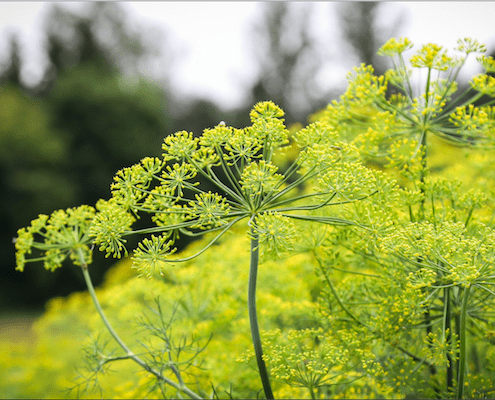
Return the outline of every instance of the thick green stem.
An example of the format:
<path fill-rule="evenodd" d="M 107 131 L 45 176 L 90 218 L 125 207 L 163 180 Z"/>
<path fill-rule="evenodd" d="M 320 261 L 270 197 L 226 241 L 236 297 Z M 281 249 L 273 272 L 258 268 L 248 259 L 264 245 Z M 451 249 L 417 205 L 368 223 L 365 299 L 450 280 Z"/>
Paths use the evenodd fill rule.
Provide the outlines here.
<path fill-rule="evenodd" d="M 202 397 L 182 384 L 177 383 L 164 376 L 158 371 L 152 368 L 132 352 L 115 331 L 104 313 L 96 295 L 88 270 L 87 265 L 85 264 L 83 255 L 80 252 L 79 256 L 82 262 L 81 262 L 83 274 L 91 297 L 96 308 L 106 328 L 122 349 L 127 353 L 127 357 L 131 359 L 141 366 L 144 369 L 154 375 L 160 380 L 194 399 L 202 399 Z"/>
<path fill-rule="evenodd" d="M 248 310 L 250 322 L 252 339 L 260 376 L 264 390 L 267 399 L 274 399 L 270 383 L 269 377 L 263 357 L 262 347 L 257 317 L 256 304 L 256 292 L 257 274 L 259 262 L 259 243 L 258 236 L 252 227 L 251 230 L 251 247 L 250 268 L 248 288 Z"/>
<path fill-rule="evenodd" d="M 470 289 L 469 285 L 464 291 L 461 308 L 460 323 L 459 342 L 460 340 L 459 349 L 459 359 L 458 382 L 458 386 L 457 399 L 462 399 L 464 395 L 464 383 L 466 372 L 466 357 L 467 359 L 466 350 L 466 337 L 467 333 L 466 324 L 468 315 L 467 314 L 467 308 Z"/>
<path fill-rule="evenodd" d="M 317 399 L 313 386 L 312 386 L 309 388 L 311 397 L 312 400 L 316 400 Z"/>

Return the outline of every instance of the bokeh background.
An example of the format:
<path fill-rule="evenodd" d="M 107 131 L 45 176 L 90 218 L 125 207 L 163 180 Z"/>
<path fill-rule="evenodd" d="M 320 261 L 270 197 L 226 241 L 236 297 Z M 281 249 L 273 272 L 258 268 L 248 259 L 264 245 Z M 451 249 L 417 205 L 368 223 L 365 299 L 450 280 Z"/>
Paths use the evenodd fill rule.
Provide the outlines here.
<path fill-rule="evenodd" d="M 77 270 L 64 268 L 50 274 L 38 265 L 28 266 L 23 274 L 15 270 L 14 239 L 17 230 L 42 213 L 83 204 L 94 205 L 99 198 L 109 198 L 112 177 L 118 169 L 135 163 L 145 156 L 160 156 L 162 138 L 178 130 L 186 130 L 198 133 L 222 120 L 238 128 L 248 124 L 248 113 L 255 101 L 272 100 L 286 110 L 288 123 L 305 123 L 308 116 L 339 96 L 345 88 L 346 74 L 352 67 L 361 63 L 372 64 L 378 74 L 390 66 L 376 51 L 392 36 L 409 36 L 416 45 L 433 42 L 452 48 L 460 37 L 474 37 L 485 43 L 491 56 L 495 47 L 495 2 L 308 2 L 108 2 L 62 3 L 0 2 L 0 320 L 4 322 L 39 314 L 48 299 L 86 289 Z M 97 285 L 114 261 L 96 256 L 93 270 L 94 280 Z M 468 64 L 467 73 L 460 76 L 461 81 L 476 72 L 474 64 Z"/>

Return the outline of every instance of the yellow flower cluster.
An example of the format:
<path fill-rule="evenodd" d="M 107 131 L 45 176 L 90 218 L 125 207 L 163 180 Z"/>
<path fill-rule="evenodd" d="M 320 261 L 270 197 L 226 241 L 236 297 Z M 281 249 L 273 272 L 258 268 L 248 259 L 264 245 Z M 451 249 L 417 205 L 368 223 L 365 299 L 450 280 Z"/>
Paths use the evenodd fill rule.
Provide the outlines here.
<path fill-rule="evenodd" d="M 470 82 L 471 87 L 475 90 L 480 92 L 482 94 L 490 96 L 495 98 L 495 78 L 492 76 L 484 74 L 474 76 Z"/>
<path fill-rule="evenodd" d="M 477 57 L 477 60 L 485 70 L 486 73 L 491 73 L 495 72 L 495 60 L 490 56 L 479 56 L 481 57 Z"/>
<path fill-rule="evenodd" d="M 90 246 L 91 240 L 88 235 L 91 224 L 95 215 L 95 208 L 87 206 L 54 211 L 50 216 L 41 214 L 38 218 L 32 221 L 30 227 L 18 229 L 18 236 L 15 240 L 17 270 L 23 271 L 26 263 L 42 261 L 46 269 L 52 271 L 61 267 L 64 260 L 69 258 L 77 265 L 90 264 L 92 257 Z M 38 253 L 38 257 L 30 257 L 33 251 Z"/>
<path fill-rule="evenodd" d="M 445 71 L 451 67 L 453 59 L 446 55 L 446 50 L 442 51 L 443 47 L 432 43 L 430 43 L 423 46 L 415 55 L 411 57 L 410 61 L 412 66 L 417 68 L 421 68 L 436 69 L 441 71 Z"/>
<path fill-rule="evenodd" d="M 400 54 L 409 49 L 413 47 L 413 43 L 407 38 L 401 37 L 398 39 L 392 38 L 385 44 L 380 48 L 377 54 L 380 55 L 388 56 L 392 57 L 396 55 L 396 54 Z"/>

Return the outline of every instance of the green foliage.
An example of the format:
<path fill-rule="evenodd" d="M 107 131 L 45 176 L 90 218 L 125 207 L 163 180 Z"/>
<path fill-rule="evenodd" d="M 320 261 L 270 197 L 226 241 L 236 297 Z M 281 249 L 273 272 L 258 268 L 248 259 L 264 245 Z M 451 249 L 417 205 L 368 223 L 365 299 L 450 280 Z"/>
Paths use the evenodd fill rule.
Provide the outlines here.
<path fill-rule="evenodd" d="M 247 298 L 244 294 L 248 276 L 249 238 L 238 231 L 222 238 L 216 248 L 229 247 L 230 257 L 218 251 L 208 251 L 198 260 L 187 261 L 178 268 L 167 268 L 164 277 L 150 280 L 136 277 L 131 271 L 131 260 L 125 259 L 108 272 L 104 286 L 96 291 L 100 301 L 116 330 L 123 333 L 125 340 L 144 356 L 150 350 L 155 357 L 159 357 L 161 341 L 149 334 L 149 327 L 159 327 L 160 317 L 147 308 L 158 309 L 154 299 L 159 298 L 165 322 L 169 321 L 175 308 L 174 322 L 171 327 L 173 340 L 177 343 L 195 338 L 195 346 L 201 348 L 207 343 L 205 350 L 198 355 L 197 362 L 189 371 L 188 382 L 199 382 L 207 397 L 211 395 L 212 383 L 219 397 L 227 398 L 226 391 L 231 391 L 235 398 L 255 398 L 260 387 L 255 371 L 247 364 L 236 362 L 250 345 L 249 324 L 245 310 Z M 118 356 L 122 353 L 105 330 L 98 316 L 90 305 L 91 301 L 88 293 L 76 293 L 66 298 L 56 298 L 48 304 L 46 313 L 34 326 L 39 339 L 34 348 L 16 349 L 15 354 L 3 347 L 1 358 L 7 372 L 2 374 L 1 397 L 39 397 L 62 398 L 68 396 L 66 390 L 78 383 L 82 385 L 79 389 L 83 390 L 92 372 L 83 361 L 83 349 L 92 353 L 97 337 L 98 349 L 107 343 L 99 356 Z M 296 329 L 318 325 L 312 293 L 318 290 L 318 282 L 312 273 L 314 266 L 312 258 L 302 254 L 286 259 L 275 259 L 264 263 L 259 275 L 259 303 L 263 310 L 263 322 L 267 329 Z M 79 393 L 84 398 L 159 398 L 163 395 L 158 387 L 148 394 L 153 384 L 152 376 L 140 371 L 140 367 L 128 361 L 114 362 L 97 376 L 102 392 L 89 381 L 88 392 Z M 208 237 L 203 241 L 195 242 L 182 256 L 193 255 L 212 238 Z M 176 393 L 168 388 L 168 398 L 176 398 Z M 141 326 L 148 318 L 152 319 L 153 325 Z M 73 398 L 78 393 L 76 388 L 68 395 Z M 285 390 L 279 385 L 274 392 Z"/>
<path fill-rule="evenodd" d="M 461 40 L 457 49 L 464 58 L 451 57 L 441 47 L 430 43 L 418 50 L 407 67 L 402 54 L 413 46 L 407 39 L 391 39 L 379 52 L 394 59 L 394 69 L 375 77 L 372 67 L 362 65 L 349 75 L 349 88 L 341 98 L 313 117 L 314 122 L 301 129 L 287 130 L 281 109 L 271 102 L 256 103 L 250 115 L 252 125 L 240 130 L 221 123 L 197 137 L 185 130 L 164 138 L 162 158 L 149 157 L 116 173 L 110 201 L 99 200 L 95 208 L 83 207 L 42 216 L 20 232 L 16 243 L 20 270 L 31 259 L 31 251 L 38 248 L 47 267 L 53 269 L 67 256 L 81 266 L 92 298 L 106 330 L 86 351 L 89 369 L 76 380 L 77 388 L 108 386 L 115 397 L 257 397 L 261 389 L 256 372 L 255 362 L 266 397 L 310 398 L 485 398 L 493 395 L 495 305 L 494 218 L 493 174 L 481 175 L 475 164 L 493 171 L 493 156 L 472 151 L 449 165 L 448 156 L 462 151 L 436 139 L 488 149 L 493 143 L 493 99 L 482 105 L 474 104 L 492 90 L 490 77 L 473 78 L 471 90 L 455 98 L 457 73 L 470 53 L 484 51 L 484 46 L 470 39 Z M 132 266 L 150 279 L 139 279 L 123 271 L 131 262 L 126 260 L 109 275 L 107 283 L 96 295 L 88 275 L 92 243 L 116 259 L 128 254 L 126 238 L 134 233 L 144 237 L 132 253 Z M 102 330 L 101 322 L 87 308 L 88 295 L 81 294 L 51 303 L 64 305 L 48 312 L 38 325 L 49 327 L 76 317 L 73 329 Z M 134 353 L 117 333 L 136 322 L 144 304 L 155 302 L 127 342 L 141 351 Z M 204 236 L 184 252 L 177 252 L 173 244 L 179 236 Z M 412 93 L 412 69 L 425 71 L 424 92 Z M 263 322 L 260 335 L 256 309 L 256 283 Z M 132 224 L 144 216 L 155 225 L 136 229 Z M 473 171 L 463 182 L 452 178 L 461 169 Z M 17 361 L 7 353 L 3 356 L 15 375 Z M 107 363 L 121 368 L 118 375 L 107 374 Z M 492 61 L 481 56 L 478 60 L 490 71 Z M 249 327 L 255 352 L 249 350 Z M 101 344 L 112 337 L 115 341 L 106 348 Z M 66 368 L 60 379 L 71 379 Z M 73 310 L 70 302 L 80 299 Z M 208 180 L 215 190 L 203 185 Z"/>
<path fill-rule="evenodd" d="M 72 132 L 67 144 L 72 157 L 70 173 L 73 179 L 79 183 L 82 197 L 94 202 L 108 192 L 109 179 L 121 165 L 129 165 L 146 155 L 153 155 L 167 129 L 167 124 L 164 118 L 164 93 L 153 84 L 142 79 L 133 82 L 121 75 L 103 72 L 93 65 L 87 65 L 70 70 L 60 76 L 49 97 L 50 110 L 53 126 L 62 131 Z"/>
<path fill-rule="evenodd" d="M 66 155 L 68 148 L 65 134 L 59 130 L 52 129 L 50 119 L 46 111 L 46 106 L 36 99 L 28 96 L 12 86 L 1 86 L 0 91 L 0 98 L 2 105 L 0 116 L 2 123 L 0 130 L 0 165 L 2 169 L 2 190 L 5 194 L 5 199 L 11 198 L 16 194 L 17 201 L 2 202 L 2 208 L 5 213 L 15 214 L 20 213 L 23 208 L 31 208 L 36 206 L 43 209 L 53 204 L 54 198 L 69 200 L 74 200 L 73 185 L 62 172 L 54 172 L 55 168 L 61 168 L 67 161 Z"/>

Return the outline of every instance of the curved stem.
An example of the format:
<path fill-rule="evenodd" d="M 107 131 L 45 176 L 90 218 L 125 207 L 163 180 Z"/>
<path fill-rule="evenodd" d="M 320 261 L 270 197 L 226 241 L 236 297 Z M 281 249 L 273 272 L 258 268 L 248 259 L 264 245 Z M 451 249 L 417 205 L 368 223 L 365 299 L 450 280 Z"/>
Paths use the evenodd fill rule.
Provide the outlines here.
<path fill-rule="evenodd" d="M 179 384 L 162 375 L 160 372 L 151 367 L 139 357 L 134 354 L 116 332 L 106 317 L 98 300 L 88 271 L 87 265 L 84 261 L 84 257 L 81 251 L 79 251 L 79 257 L 81 260 L 82 270 L 90 295 L 97 310 L 106 328 L 119 345 L 127 354 L 126 358 L 130 358 L 138 364 L 144 369 L 155 376 L 158 379 L 171 386 L 194 399 L 202 399 L 202 397 L 188 388 L 183 384 Z"/>
<path fill-rule="evenodd" d="M 258 236 L 253 228 L 251 228 L 251 245 L 250 268 L 248 288 L 248 310 L 250 322 L 252 339 L 260 376 L 264 390 L 267 399 L 274 399 L 270 383 L 269 377 L 263 357 L 263 353 L 258 324 L 256 308 L 256 293 L 257 273 L 259 262 L 259 241 Z"/>
<path fill-rule="evenodd" d="M 241 215 L 241 216 L 231 221 L 224 227 L 223 226 L 216 228 L 211 228 L 210 232 L 222 229 L 222 231 L 204 247 L 196 253 L 190 256 L 182 258 L 176 259 L 172 259 L 166 261 L 168 262 L 183 262 L 188 261 L 197 257 L 209 249 L 212 245 L 216 243 L 219 238 L 223 235 L 234 225 L 239 221 L 246 217 L 246 215 Z"/>

